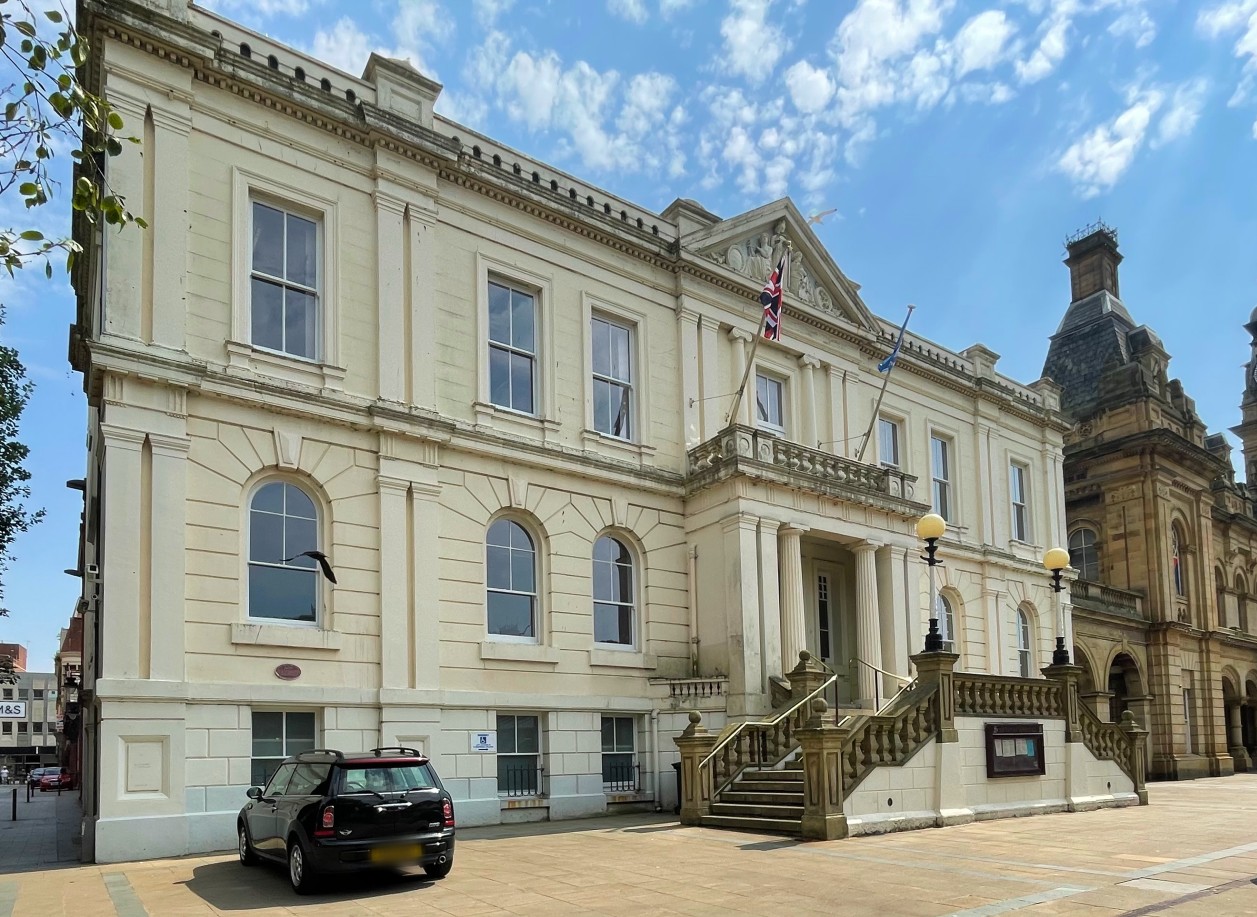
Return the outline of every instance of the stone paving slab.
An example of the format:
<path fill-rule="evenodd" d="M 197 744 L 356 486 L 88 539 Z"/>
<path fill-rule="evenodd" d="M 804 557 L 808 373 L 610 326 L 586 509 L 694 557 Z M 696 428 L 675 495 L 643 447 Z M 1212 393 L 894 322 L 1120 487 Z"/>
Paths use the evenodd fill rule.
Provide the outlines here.
<path fill-rule="evenodd" d="M 281 866 L 244 869 L 229 855 L 69 868 L 57 859 L 76 852 L 77 809 L 68 797 L 33 800 L 7 832 L 0 826 L 0 917 L 202 917 L 206 915 L 336 917 L 453 917 L 603 915 L 610 917 L 704 917 L 708 915 L 864 915 L 992 917 L 1003 914 L 1126 917 L 1167 914 L 1208 917 L 1257 914 L 1257 775 L 1150 786 L 1152 806 L 1052 815 L 823 843 L 684 827 L 664 815 L 463 830 L 459 836 L 456 868 L 445 881 L 431 882 L 418 873 L 349 877 L 311 898 L 294 896 Z M 29 865 L 42 855 L 45 866 Z"/>

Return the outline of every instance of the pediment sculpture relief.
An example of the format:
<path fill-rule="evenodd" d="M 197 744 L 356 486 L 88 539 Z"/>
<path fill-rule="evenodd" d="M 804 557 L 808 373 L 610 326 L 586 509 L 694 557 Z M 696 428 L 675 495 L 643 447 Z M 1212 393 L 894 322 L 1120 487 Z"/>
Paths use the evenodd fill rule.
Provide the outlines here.
<path fill-rule="evenodd" d="M 706 257 L 733 270 L 760 285 L 766 281 L 787 246 L 786 221 L 782 218 L 769 230 L 762 231 L 729 244 L 719 246 L 704 253 Z M 829 314 L 841 317 L 842 313 L 834 304 L 834 296 L 818 282 L 814 273 L 803 259 L 796 245 L 787 279 L 787 291 L 796 299 Z"/>

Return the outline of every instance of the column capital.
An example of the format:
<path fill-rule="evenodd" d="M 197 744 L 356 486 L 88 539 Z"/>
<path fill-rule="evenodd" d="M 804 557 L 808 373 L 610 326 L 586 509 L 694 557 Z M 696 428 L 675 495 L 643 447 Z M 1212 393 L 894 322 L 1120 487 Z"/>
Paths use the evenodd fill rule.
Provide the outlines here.
<path fill-rule="evenodd" d="M 722 532 L 727 533 L 738 528 L 753 528 L 757 527 L 760 521 L 759 517 L 752 514 L 739 512 L 731 515 L 723 519 L 719 522 Z"/>
<path fill-rule="evenodd" d="M 821 361 L 817 358 L 808 354 L 804 354 L 798 358 L 798 365 L 803 368 L 811 370 L 818 369 L 821 365 Z"/>
<path fill-rule="evenodd" d="M 784 522 L 779 525 L 778 531 L 781 536 L 800 536 L 810 531 L 810 527 L 791 522 Z"/>
<path fill-rule="evenodd" d="M 381 474 L 377 474 L 377 485 L 381 493 L 390 492 L 403 494 L 409 489 L 410 481 Z"/>
<path fill-rule="evenodd" d="M 98 427 L 107 447 L 130 449 L 137 451 L 141 448 L 146 435 L 144 431 L 136 430 L 112 424 L 102 423 Z"/>
<path fill-rule="evenodd" d="M 731 340 L 745 344 L 753 341 L 753 336 L 750 332 L 738 327 L 734 327 L 729 330 L 728 335 Z"/>
<path fill-rule="evenodd" d="M 154 454 L 172 457 L 183 457 L 190 451 L 191 439 L 185 436 L 175 436 L 153 433 L 149 433 L 148 438 Z"/>
<path fill-rule="evenodd" d="M 886 546 L 883 542 L 870 540 L 864 540 L 851 545 L 849 549 L 858 556 L 873 552 L 880 548 Z"/>

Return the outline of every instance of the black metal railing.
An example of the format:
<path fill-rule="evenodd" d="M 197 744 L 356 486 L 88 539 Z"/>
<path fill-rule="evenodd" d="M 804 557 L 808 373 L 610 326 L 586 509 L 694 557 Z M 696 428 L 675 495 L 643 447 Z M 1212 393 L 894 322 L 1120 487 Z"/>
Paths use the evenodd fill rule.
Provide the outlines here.
<path fill-rule="evenodd" d="M 499 793 L 508 797 L 522 797 L 543 795 L 544 767 L 537 767 L 533 764 L 502 762 L 499 771 Z"/>
<path fill-rule="evenodd" d="M 603 768 L 603 777 L 604 789 L 610 792 L 637 792 L 641 790 L 640 771 L 640 765 L 632 762 L 625 763 L 611 762 L 605 762 Z"/>

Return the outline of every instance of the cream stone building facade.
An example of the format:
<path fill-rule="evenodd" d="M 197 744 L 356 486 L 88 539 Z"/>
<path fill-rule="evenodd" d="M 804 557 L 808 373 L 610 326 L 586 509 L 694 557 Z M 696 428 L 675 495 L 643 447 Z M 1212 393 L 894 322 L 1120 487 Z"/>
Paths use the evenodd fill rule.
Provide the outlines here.
<path fill-rule="evenodd" d="M 832 705 L 870 710 L 908 678 L 931 613 L 914 523 L 933 506 L 948 518 L 938 615 L 962 670 L 1037 677 L 1059 633 L 1072 645 L 1068 606 L 1055 607 L 1039 558 L 1065 537 L 1058 390 L 1047 380 L 1025 386 L 996 371 L 997 354 L 978 344 L 957 353 L 908 333 L 878 418 L 872 412 L 899 321 L 876 317 L 788 199 L 724 220 L 686 199 L 653 213 L 434 114 L 440 87 L 406 65 L 374 55 L 358 80 L 182 0 L 82 0 L 79 23 L 92 40 L 91 77 L 144 142 L 108 163 L 110 182 L 152 228 L 101 234 L 80 223 L 79 312 L 70 347 L 91 401 L 85 557 L 84 733 L 89 855 L 103 861 L 231 847 L 242 794 L 285 754 L 304 747 L 418 746 L 433 757 L 465 824 L 576 816 L 676 801 L 674 737 L 697 707 L 710 725 L 769 713 L 804 648 L 838 672 Z M 793 250 L 782 340 L 754 347 L 763 282 L 784 246 Z M 725 417 L 753 350 L 750 384 L 737 417 Z M 307 549 L 329 556 L 337 582 L 322 578 Z"/>

